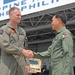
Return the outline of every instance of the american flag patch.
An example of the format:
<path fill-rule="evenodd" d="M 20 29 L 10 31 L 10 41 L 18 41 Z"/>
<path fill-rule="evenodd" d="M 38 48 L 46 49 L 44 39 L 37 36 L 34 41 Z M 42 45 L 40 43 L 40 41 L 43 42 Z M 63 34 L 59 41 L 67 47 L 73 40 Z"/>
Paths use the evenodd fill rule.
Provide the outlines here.
<path fill-rule="evenodd" d="M 63 38 L 64 38 L 68 37 L 68 34 L 63 34 Z"/>

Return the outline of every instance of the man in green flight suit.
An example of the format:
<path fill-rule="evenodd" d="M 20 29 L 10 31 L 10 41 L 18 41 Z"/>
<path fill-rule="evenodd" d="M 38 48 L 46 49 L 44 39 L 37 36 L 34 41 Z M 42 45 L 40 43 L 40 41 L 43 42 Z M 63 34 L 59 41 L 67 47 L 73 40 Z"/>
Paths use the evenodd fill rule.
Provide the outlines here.
<path fill-rule="evenodd" d="M 31 53 L 32 57 L 37 58 L 43 57 L 44 58 L 51 58 L 51 65 L 52 71 L 52 75 L 73 75 L 73 68 L 72 64 L 73 52 L 73 41 L 71 32 L 67 29 L 66 29 L 65 25 L 66 23 L 66 19 L 64 15 L 65 14 L 60 13 L 56 13 L 52 18 L 52 24 L 51 22 L 52 26 L 53 27 L 51 28 L 57 32 L 55 37 L 52 42 L 51 46 L 49 46 L 47 51 L 41 52 L 36 52 L 38 53 L 34 52 L 32 55 Z"/>
<path fill-rule="evenodd" d="M 11 7 L 13 8 L 10 8 L 9 13 L 10 20 L 7 24 L 7 25 L 2 26 L 0 29 L 0 41 L 1 51 L 1 55 L 0 70 L 0 75 L 26 75 L 29 70 L 29 66 L 30 64 L 28 59 L 25 58 L 28 56 L 29 56 L 28 53 L 27 49 L 26 51 L 27 47 L 27 39 L 26 35 L 25 30 L 20 27 L 19 25 L 21 18 L 21 13 L 19 9 L 20 8 L 15 7 Z"/>

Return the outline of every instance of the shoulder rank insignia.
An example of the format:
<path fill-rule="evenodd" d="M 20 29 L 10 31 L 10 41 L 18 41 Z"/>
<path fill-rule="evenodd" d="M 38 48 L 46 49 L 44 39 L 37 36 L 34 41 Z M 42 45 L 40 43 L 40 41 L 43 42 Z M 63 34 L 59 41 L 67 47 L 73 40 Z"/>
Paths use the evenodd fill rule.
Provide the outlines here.
<path fill-rule="evenodd" d="M 62 36 L 63 38 L 67 38 L 68 36 L 68 34 L 63 34 Z"/>
<path fill-rule="evenodd" d="M 0 29 L 0 34 L 3 34 L 3 29 Z"/>

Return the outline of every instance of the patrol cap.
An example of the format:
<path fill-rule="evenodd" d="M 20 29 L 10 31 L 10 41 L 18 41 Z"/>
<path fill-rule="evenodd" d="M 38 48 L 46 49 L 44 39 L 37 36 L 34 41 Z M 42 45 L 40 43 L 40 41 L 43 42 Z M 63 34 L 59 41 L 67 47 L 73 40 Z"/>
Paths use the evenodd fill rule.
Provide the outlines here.
<path fill-rule="evenodd" d="M 56 18 L 60 18 L 63 23 L 66 24 L 66 18 L 63 12 L 58 12 L 54 14 Z"/>

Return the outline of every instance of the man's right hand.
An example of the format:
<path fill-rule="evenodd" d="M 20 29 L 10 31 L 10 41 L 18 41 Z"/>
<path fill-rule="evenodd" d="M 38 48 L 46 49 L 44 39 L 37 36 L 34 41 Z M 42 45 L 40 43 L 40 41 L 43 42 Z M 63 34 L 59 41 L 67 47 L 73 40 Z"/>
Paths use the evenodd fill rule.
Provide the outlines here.
<path fill-rule="evenodd" d="M 33 58 L 34 56 L 34 55 L 33 51 L 29 50 L 27 50 L 23 49 L 21 53 L 27 58 Z"/>

